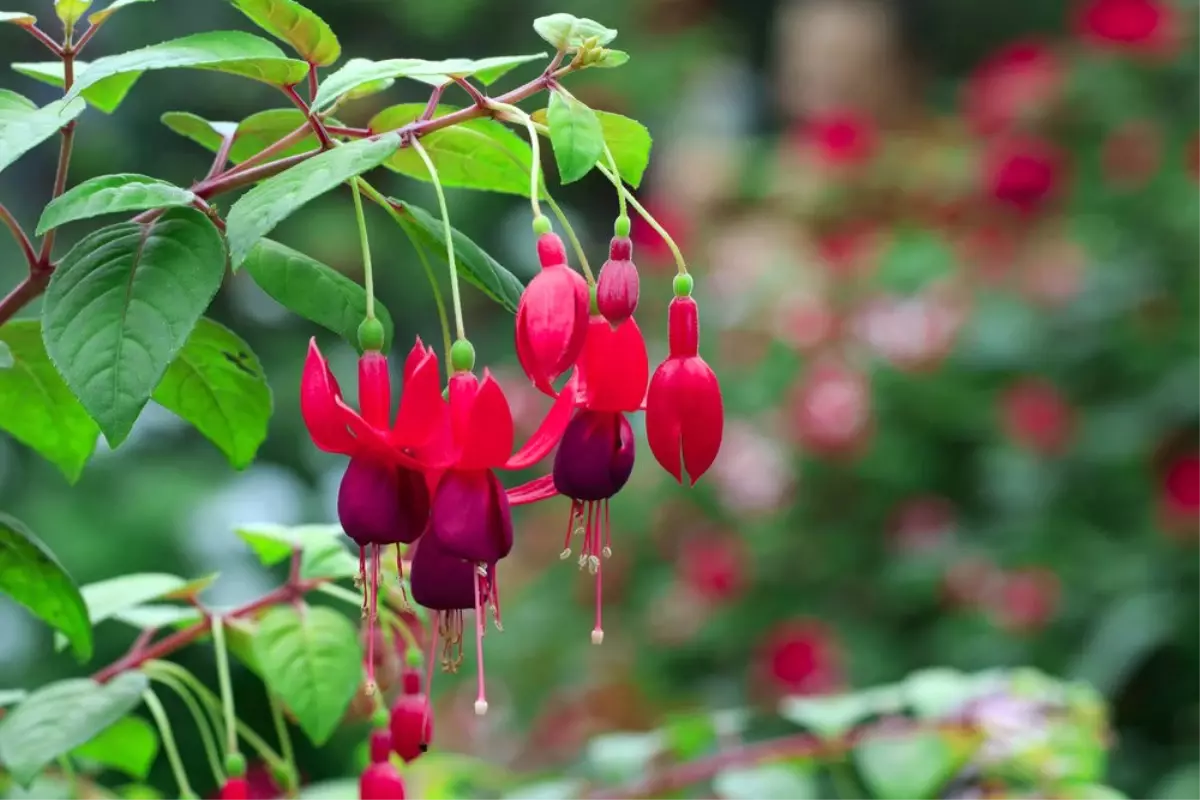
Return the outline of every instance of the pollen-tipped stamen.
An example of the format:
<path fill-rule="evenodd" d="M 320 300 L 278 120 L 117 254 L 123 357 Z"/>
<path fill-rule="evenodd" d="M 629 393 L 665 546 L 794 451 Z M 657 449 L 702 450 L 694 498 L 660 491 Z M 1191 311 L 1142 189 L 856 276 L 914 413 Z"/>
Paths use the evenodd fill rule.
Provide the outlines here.
<path fill-rule="evenodd" d="M 494 625 L 497 631 L 503 632 L 503 627 L 501 618 L 500 603 L 498 587 L 498 581 L 494 574 L 495 564 L 490 568 L 493 572 L 489 578 L 489 597 L 493 618 Z"/>
<path fill-rule="evenodd" d="M 477 660 L 477 698 L 475 702 L 475 713 L 481 716 L 487 713 L 488 707 L 486 696 L 484 662 L 483 640 L 486 623 L 486 610 L 480 590 L 480 583 L 484 578 L 476 573 L 474 578 L 476 638 Z"/>
<path fill-rule="evenodd" d="M 602 644 L 604 637 L 602 622 L 602 565 L 599 561 L 595 572 L 596 580 L 596 592 L 595 625 L 591 635 L 591 640 L 594 645 Z"/>
<path fill-rule="evenodd" d="M 610 558 L 612 554 L 610 504 L 608 500 L 604 500 L 603 503 L 605 544 L 601 554 L 606 558 Z"/>

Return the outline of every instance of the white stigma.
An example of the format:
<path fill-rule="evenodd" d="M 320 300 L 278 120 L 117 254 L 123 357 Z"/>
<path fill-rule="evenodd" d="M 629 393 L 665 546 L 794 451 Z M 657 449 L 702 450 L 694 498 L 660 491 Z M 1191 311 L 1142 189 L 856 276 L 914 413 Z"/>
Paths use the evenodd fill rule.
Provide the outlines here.
<path fill-rule="evenodd" d="M 563 550 L 560 554 L 560 560 L 568 560 L 571 556 L 571 551 L 569 548 Z"/>
<path fill-rule="evenodd" d="M 483 716 L 487 714 L 488 708 L 487 700 L 479 699 L 475 701 L 474 708 L 475 714 L 478 716 Z"/>
<path fill-rule="evenodd" d="M 602 645 L 604 638 L 604 630 L 596 628 L 591 633 L 591 640 L 593 645 Z"/>

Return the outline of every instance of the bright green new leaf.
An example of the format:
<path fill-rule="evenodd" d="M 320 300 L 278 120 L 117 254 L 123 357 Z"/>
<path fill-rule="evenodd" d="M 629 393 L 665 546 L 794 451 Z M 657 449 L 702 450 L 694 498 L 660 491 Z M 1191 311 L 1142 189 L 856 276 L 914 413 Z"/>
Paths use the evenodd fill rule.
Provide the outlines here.
<path fill-rule="evenodd" d="M 561 182 L 565 184 L 573 182 L 585 176 L 603 155 L 605 143 L 603 131 L 596 113 L 576 99 L 555 92 L 551 94 L 546 117 L 549 127 L 549 133 L 560 175 Z"/>
<path fill-rule="evenodd" d="M 467 237 L 456 229 L 452 229 L 452 233 L 457 270 L 459 275 L 514 314 L 523 289 L 522 282 Z M 398 221 L 415 244 L 437 254 L 444 262 L 447 258 L 442 221 L 423 209 L 406 202 L 388 198 L 398 213 Z"/>
<path fill-rule="evenodd" d="M 113 13 L 124 7 L 137 3 L 150 2 L 154 0 L 114 0 L 109 5 L 102 9 L 91 14 L 88 18 L 88 22 L 93 25 L 99 25 L 106 21 Z"/>
<path fill-rule="evenodd" d="M 238 31 L 216 31 L 196 34 L 99 59 L 77 76 L 74 84 L 65 97 L 69 99 L 79 96 L 82 91 L 104 79 L 119 74 L 173 68 L 190 68 L 230 73 L 279 86 L 297 84 L 308 74 L 307 62 L 286 58 L 279 48 L 265 39 Z"/>
<path fill-rule="evenodd" d="M 0 512 L 0 593 L 7 595 L 67 637 L 77 658 L 84 662 L 92 655 L 92 633 L 84 598 L 74 582 L 50 550 L 18 520 Z"/>
<path fill-rule="evenodd" d="M 55 13 L 66 29 L 72 29 L 78 21 L 91 5 L 92 0 L 54 0 Z"/>
<path fill-rule="evenodd" d="M 259 361 L 247 344 L 230 330 L 211 320 L 202 317 L 196 325 L 183 348 L 167 370 L 162 380 L 153 392 L 152 399 L 190 423 L 223 452 L 235 469 L 243 469 L 251 463 L 259 447 L 266 438 L 269 418 L 272 412 L 272 395 Z"/>
<path fill-rule="evenodd" d="M 884 800 L 906 800 L 939 797 L 940 791 L 962 766 L 965 758 L 954 750 L 937 732 L 913 731 L 901 735 L 882 733 L 867 737 L 854 747 L 853 754 L 863 780 L 872 796 Z"/>
<path fill-rule="evenodd" d="M 192 191 L 178 187 L 168 182 L 142 175 L 126 173 L 101 176 L 84 181 L 55 199 L 45 208 L 39 221 L 36 232 L 39 236 L 51 229 L 69 222 L 112 213 L 191 205 L 197 198 Z"/>
<path fill-rule="evenodd" d="M 332 735 L 359 687 L 362 677 L 362 652 L 356 627 L 343 615 L 325 607 L 309 607 L 301 611 L 289 606 L 276 606 L 261 620 L 254 641 L 254 654 L 268 689 L 278 696 L 295 717 L 299 725 L 314 744 L 321 745 Z"/>
<path fill-rule="evenodd" d="M 6 89 L 0 89 L 0 120 L 4 119 L 5 115 L 10 114 L 22 114 L 36 109 L 38 107 L 32 101 L 17 93 Z"/>
<path fill-rule="evenodd" d="M 257 185 L 234 203 L 226 217 L 226 236 L 229 246 L 231 267 L 236 270 L 246 258 L 255 245 L 281 221 L 309 201 L 348 180 L 380 164 L 398 149 L 400 141 L 399 135 L 385 135 L 377 138 L 359 140 L 319 154 Z"/>
<path fill-rule="evenodd" d="M 114 616 L 118 613 L 136 607 L 153 600 L 168 598 L 186 587 L 188 582 L 177 576 L 160 573 L 137 573 L 113 578 L 86 585 L 81 590 L 88 609 L 90 618 L 93 626 Z"/>
<path fill-rule="evenodd" d="M 0 23 L 7 23 L 19 25 L 24 27 L 33 26 L 36 22 L 36 16 L 22 12 L 0 12 Z"/>
<path fill-rule="evenodd" d="M 218 149 L 225 136 L 233 136 L 237 129 L 237 123 L 216 121 L 210 121 L 189 112 L 172 111 L 164 113 L 160 118 L 161 122 L 174 132 L 189 139 L 214 152 Z"/>
<path fill-rule="evenodd" d="M 391 78 L 386 78 L 374 81 L 369 81 L 344 94 L 341 99 L 344 101 L 350 101 L 365 98 L 385 91 L 396 83 L 395 79 Z"/>
<path fill-rule="evenodd" d="M 57 133 L 61 128 L 81 114 L 88 104 L 81 100 L 57 100 L 42 107 L 23 111 L 13 110 L 4 112 L 0 120 L 0 170 L 4 169 L 38 144 Z"/>
<path fill-rule="evenodd" d="M 260 111 L 237 123 L 209 121 L 188 112 L 167 112 L 160 120 L 175 132 L 192 140 L 215 153 L 226 136 L 234 136 L 234 142 L 230 150 L 229 159 L 236 164 L 243 162 L 286 136 L 305 123 L 305 116 L 298 110 L 293 108 Z M 318 149 L 318 144 L 315 135 L 310 133 L 296 143 L 279 152 L 279 157 L 286 157 Z M 328 123 L 337 124 L 335 120 L 329 118 Z"/>
<path fill-rule="evenodd" d="M 314 109 L 320 110 L 326 108 L 341 96 L 365 84 L 388 79 L 394 79 L 405 76 L 408 70 L 426 62 L 419 59 L 392 59 L 377 61 L 360 58 L 352 58 L 336 71 L 327 76 L 320 84 L 316 95 L 311 104 Z"/>
<path fill-rule="evenodd" d="M 421 143 L 437 168 L 440 181 L 444 186 L 496 191 L 528 196 L 530 189 L 531 149 L 526 141 L 502 124 L 491 119 L 474 119 L 422 136 Z M 424 110 L 426 104 L 403 104 L 384 109 L 369 122 L 372 132 L 398 129 L 418 118 Z M 417 152 L 410 147 L 399 150 L 385 162 L 385 166 L 414 178 L 430 181 L 430 172 Z M 458 110 L 449 106 L 438 106 L 434 116 L 444 116 Z"/>
<path fill-rule="evenodd" d="M 202 614 L 197 608 L 166 604 L 146 604 L 116 612 L 111 619 L 139 629 L 162 629 L 200 622 Z"/>
<path fill-rule="evenodd" d="M 111 76 L 100 81 L 83 92 L 82 97 L 90 105 L 105 113 L 111 114 L 117 108 L 143 73 L 134 71 Z M 14 71 L 44 83 L 61 88 L 64 84 L 64 69 L 61 61 L 12 63 L 11 67 Z M 76 75 L 87 69 L 88 63 L 77 59 L 75 65 Z"/>
<path fill-rule="evenodd" d="M 157 755 L 159 742 L 155 727 L 145 720 L 136 716 L 127 716 L 102 732 L 90 741 L 70 752 L 72 758 L 119 771 L 131 777 L 145 780 Z"/>
<path fill-rule="evenodd" d="M 599 59 L 590 63 L 589 66 L 601 68 L 615 68 L 623 65 L 629 61 L 630 57 L 628 53 L 622 50 L 606 49 Z"/>
<path fill-rule="evenodd" d="M 0 428 L 57 466 L 71 483 L 76 482 L 94 450 L 100 430 L 64 382 L 46 352 L 39 321 L 34 320 L 16 320 L 0 326 L 0 343 L 6 347 L 13 362 L 11 366 L 0 370 Z"/>
<path fill-rule="evenodd" d="M 455 78 L 464 78 L 473 77 L 485 86 L 490 85 L 517 66 L 547 57 L 543 51 L 539 53 L 516 56 L 504 56 L 475 59 L 454 58 L 435 61 L 423 61 L 414 68 L 409 70 L 405 76 L 433 85 L 442 85 Z"/>
<path fill-rule="evenodd" d="M 626 183 L 635 188 L 639 186 L 649 162 L 652 139 L 648 129 L 637 121 L 618 114 L 600 111 L 593 111 L 600 123 L 604 140 L 613 156 L 620 174 Z M 535 122 L 546 124 L 547 112 L 539 109 L 531 114 Z M 608 166 L 607 156 L 602 156 L 600 163 Z"/>
<path fill-rule="evenodd" d="M 805 762 L 769 763 L 751 767 L 727 769 L 717 774 L 712 784 L 717 795 L 728 800 L 758 800 L 762 798 L 786 798 L 790 800 L 813 800 L 822 796 L 811 763 Z"/>
<path fill-rule="evenodd" d="M 357 559 L 345 548 L 342 528 L 337 525 L 308 525 L 289 527 L 270 524 L 245 525 L 235 532 L 250 546 L 264 566 L 272 566 L 288 559 L 295 548 L 299 548 L 302 554 L 301 573 L 305 578 L 346 578 L 356 576 L 358 571 Z"/>
<path fill-rule="evenodd" d="M 339 41 L 327 23 L 315 13 L 293 0 L 231 0 L 233 5 L 260 27 L 277 38 L 288 43 L 308 62 L 321 66 L 327 66 L 337 61 L 341 53 Z"/>
<path fill-rule="evenodd" d="M 31 694 L 18 706 L 0 720 L 0 760 L 18 784 L 27 787 L 45 766 L 89 741 L 124 717 L 139 704 L 149 684 L 145 674 L 135 671 L 121 674 L 103 686 L 90 679 L 72 679 L 46 685 Z"/>
<path fill-rule="evenodd" d="M 243 266 L 258 286 L 279 303 L 295 313 L 338 334 L 357 347 L 357 330 L 366 314 L 366 294 L 364 288 L 352 279 L 296 250 L 269 239 L 262 239 L 250 252 Z M 376 299 L 375 314 L 384 327 L 386 351 L 392 339 L 393 322 L 386 308 Z"/>
<path fill-rule="evenodd" d="M 937 719 L 946 717 L 959 710 L 974 694 L 974 686 L 970 678 L 958 671 L 950 668 L 935 667 L 912 673 L 904 680 L 902 692 L 906 701 L 919 719 Z"/>
<path fill-rule="evenodd" d="M 405 77 L 436 85 L 445 84 L 454 77 L 474 77 L 486 86 L 494 82 L 517 66 L 545 57 L 544 52 L 530 55 L 490 57 L 476 60 L 459 58 L 434 61 L 419 59 L 392 59 L 377 61 L 359 58 L 350 59 L 345 65 L 322 81 L 312 105 L 317 109 L 326 108 L 341 96 L 354 91 L 365 84 Z"/>
<path fill-rule="evenodd" d="M 585 40 L 595 38 L 599 46 L 607 45 L 617 37 L 617 31 L 587 18 L 579 18 L 567 13 L 557 13 L 535 19 L 533 26 L 535 32 L 558 50 L 571 51 L 579 48 Z"/>
<path fill-rule="evenodd" d="M 780 713 L 784 718 L 808 729 L 824 739 L 832 739 L 840 737 L 873 712 L 871 706 L 860 696 L 850 694 L 837 696 L 819 697 L 787 697 L 781 702 Z"/>
<path fill-rule="evenodd" d="M 80 241 L 62 260 L 49 282 L 43 313 L 43 336 L 48 353 L 72 391 L 97 422 L 112 447 L 122 442 L 222 282 L 226 267 L 223 239 L 207 216 L 191 208 L 173 208 L 151 224 L 119 223 L 94 232 Z"/>

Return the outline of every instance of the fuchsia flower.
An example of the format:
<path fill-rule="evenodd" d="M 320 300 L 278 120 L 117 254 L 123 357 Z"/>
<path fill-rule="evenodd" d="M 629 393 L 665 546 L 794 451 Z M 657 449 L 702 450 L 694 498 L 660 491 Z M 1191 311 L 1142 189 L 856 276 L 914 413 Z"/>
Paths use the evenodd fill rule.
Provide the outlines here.
<path fill-rule="evenodd" d="M 1040 113 L 1055 100 L 1061 91 L 1064 79 L 1064 71 L 1055 53 L 1043 42 L 1030 40 L 1010 43 L 988 57 L 975 71 L 964 86 L 963 106 L 967 119 L 977 134 L 986 136 L 1004 132 Z"/>
<path fill-rule="evenodd" d="M 819 622 L 805 618 L 782 623 L 769 633 L 762 647 L 760 668 L 778 691 L 799 695 L 819 695 L 836 691 L 843 682 L 840 650 L 832 632 Z"/>
<path fill-rule="evenodd" d="M 1006 390 L 1001 399 L 1001 408 L 1004 428 L 1008 436 L 1016 443 L 1035 453 L 1052 456 L 1061 454 L 1069 445 L 1074 427 L 1072 410 L 1057 388 L 1049 381 L 1027 377 Z"/>
<path fill-rule="evenodd" d="M 677 284 L 685 283 L 687 292 L 678 291 L 668 310 L 669 357 L 654 371 L 646 398 L 646 425 L 649 446 L 657 462 L 682 484 L 684 468 L 692 486 L 709 469 L 718 454 L 722 439 L 724 420 L 721 390 L 715 374 L 698 352 L 699 324 L 697 304 L 690 296 L 690 279 L 682 283 L 677 276 Z"/>
<path fill-rule="evenodd" d="M 405 784 L 395 766 L 390 762 L 391 740 L 389 732 L 385 729 L 373 731 L 370 738 L 369 751 L 370 763 L 360 776 L 359 793 L 360 800 L 405 800 Z"/>
<path fill-rule="evenodd" d="M 1061 152 L 1048 141 L 1037 137 L 1012 135 L 999 138 L 989 144 L 984 153 L 983 163 L 987 190 L 999 204 L 1011 207 L 1023 215 L 1029 216 L 1041 211 L 1057 193 L 1063 179 L 1064 164 Z"/>
<path fill-rule="evenodd" d="M 814 147 L 816 156 L 820 163 L 835 168 L 858 166 L 870 160 L 878 150 L 878 133 L 874 122 L 870 118 L 856 112 L 847 110 L 829 113 L 811 120 L 799 127 L 800 140 Z"/>
<path fill-rule="evenodd" d="M 1166 55 L 1174 52 L 1179 39 L 1179 17 L 1171 3 L 1160 0 L 1089 0 L 1081 6 L 1076 21 L 1077 33 L 1086 41 L 1099 47 L 1152 55 Z"/>
<path fill-rule="evenodd" d="M 541 269 L 524 290 L 519 303 L 516 320 L 516 352 L 523 369 L 538 388 L 552 394 L 551 383 L 569 370 L 581 351 L 586 333 L 589 314 L 589 289 L 583 277 L 568 266 L 563 241 L 552 232 L 540 235 L 537 246 Z"/>
<path fill-rule="evenodd" d="M 597 306 L 601 314 L 615 327 L 631 317 L 637 308 L 639 296 L 639 278 L 636 266 L 632 260 L 632 242 L 628 236 L 614 236 L 610 243 L 609 258 L 602 266 L 597 281 Z"/>
<path fill-rule="evenodd" d="M 799 380 L 792 391 L 791 406 L 793 430 L 796 438 L 803 448 L 817 455 L 830 456 L 855 456 L 870 438 L 872 423 L 872 410 L 870 388 L 866 376 L 838 359 L 829 358 L 818 362 Z"/>

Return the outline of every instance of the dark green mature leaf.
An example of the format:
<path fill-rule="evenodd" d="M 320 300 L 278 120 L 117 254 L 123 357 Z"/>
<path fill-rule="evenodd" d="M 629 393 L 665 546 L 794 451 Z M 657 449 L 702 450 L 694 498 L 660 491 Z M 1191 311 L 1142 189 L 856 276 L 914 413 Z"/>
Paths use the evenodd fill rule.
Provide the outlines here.
<path fill-rule="evenodd" d="M 114 13 L 120 9 L 127 6 L 139 3 L 150 2 L 154 0 L 114 0 L 110 4 L 103 9 L 93 13 L 88 18 L 88 22 L 93 25 L 98 25 L 103 23 Z"/>
<path fill-rule="evenodd" d="M 555 91 L 550 98 L 546 116 L 549 127 L 549 132 L 562 184 L 571 183 L 585 176 L 603 155 L 605 142 L 602 128 L 595 112 L 574 98 L 567 97 Z"/>
<path fill-rule="evenodd" d="M 42 338 L 40 321 L 19 319 L 0 326 L 0 341 L 12 359 L 11 367 L 0 367 L 0 427 L 58 467 L 70 482 L 76 481 L 93 452 L 99 433 L 98 427 L 64 382 L 48 356 Z"/>
<path fill-rule="evenodd" d="M 84 599 L 75 583 L 50 550 L 18 520 L 0 512 L 0 591 L 25 607 L 35 615 L 55 628 L 67 637 L 77 658 L 87 660 L 92 655 L 92 632 Z"/>
<path fill-rule="evenodd" d="M 229 154 L 229 161 L 239 164 L 279 141 L 305 123 L 305 117 L 299 110 L 292 108 L 270 109 L 253 114 L 238 123 L 222 122 L 211 122 L 188 112 L 168 112 L 162 116 L 161 121 L 177 133 L 191 139 L 214 153 L 219 149 L 225 136 L 231 135 L 235 138 Z M 278 157 L 286 157 L 318 149 L 318 143 L 314 134 L 310 133 L 296 143 L 280 151 Z M 336 124 L 335 120 L 329 119 L 330 124 Z"/>
<path fill-rule="evenodd" d="M 265 438 L 272 409 L 272 395 L 259 361 L 247 344 L 230 330 L 211 320 L 202 317 L 151 396 L 158 403 L 190 423 L 221 449 L 236 469 L 248 467 Z"/>
<path fill-rule="evenodd" d="M 295 250 L 272 240 L 262 239 L 251 251 L 243 266 L 253 279 L 268 295 L 293 312 L 336 333 L 357 347 L 357 329 L 366 314 L 366 293 L 361 285 L 339 272 Z M 387 309 L 376 299 L 374 312 L 384 327 L 385 340 L 384 349 L 389 349 L 393 334 L 393 322 Z"/>
<path fill-rule="evenodd" d="M 936 732 L 914 731 L 903 735 L 883 734 L 867 737 L 855 746 L 853 753 L 864 782 L 872 796 L 884 800 L 907 800 L 938 797 L 942 788 L 962 766 L 964 759 Z"/>
<path fill-rule="evenodd" d="M 301 550 L 301 575 L 306 578 L 348 578 L 358 574 L 357 559 L 345 548 L 342 528 L 337 525 L 306 525 L 291 527 L 269 524 L 244 525 L 236 531 L 237 535 L 250 546 L 264 566 L 273 566 L 288 559 L 296 547 Z"/>
<path fill-rule="evenodd" d="M 39 236 L 51 229 L 69 222 L 111 213 L 190 205 L 198 198 L 192 191 L 178 187 L 168 182 L 143 175 L 125 173 L 100 176 L 84 181 L 55 199 L 45 208 L 39 221 L 36 232 Z"/>
<path fill-rule="evenodd" d="M 635 120 L 614 113 L 599 111 L 593 111 L 600 123 L 604 139 L 616 162 L 619 173 L 626 183 L 635 188 L 639 186 L 649 163 L 649 157 L 652 144 L 652 138 L 647 128 Z M 530 114 L 536 123 L 546 124 L 547 111 L 542 108 Z M 604 157 L 601 163 L 607 164 L 607 157 Z"/>
<path fill-rule="evenodd" d="M 535 19 L 532 27 L 542 38 L 560 50 L 568 51 L 578 49 L 586 39 L 595 38 L 600 46 L 606 45 L 616 38 L 618 32 L 590 19 L 577 17 L 566 13 L 557 13 Z"/>
<path fill-rule="evenodd" d="M 299 725 L 314 744 L 321 745 L 332 735 L 359 687 L 362 677 L 362 654 L 356 627 L 344 616 L 328 608 L 310 607 L 300 611 L 290 606 L 277 606 L 261 620 L 254 642 L 254 654 L 268 689 L 278 695 L 295 716 Z"/>
<path fill-rule="evenodd" d="M 37 105 L 27 98 L 15 92 L 5 89 L 0 89 L 0 119 L 3 119 L 4 115 L 16 112 L 23 113 L 37 109 Z"/>
<path fill-rule="evenodd" d="M 344 182 L 380 164 L 399 148 L 399 135 L 389 134 L 377 138 L 365 139 L 341 146 L 315 156 L 256 186 L 234 203 L 226 217 L 226 237 L 229 243 L 231 266 L 236 270 L 256 244 L 281 221 L 309 201 Z"/>
<path fill-rule="evenodd" d="M 71 751 L 72 758 L 113 769 L 135 778 L 145 780 L 158 752 L 158 736 L 153 725 L 138 716 L 129 716 L 120 720 L 87 743 Z"/>
<path fill-rule="evenodd" d="M 90 679 L 71 679 L 47 685 L 34 692 L 0 721 L 0 760 L 18 784 L 26 787 L 48 763 L 88 742 L 121 719 L 140 703 L 143 692 L 148 688 L 148 679 L 141 672 L 125 672 L 103 686 Z"/>
<path fill-rule="evenodd" d="M 274 85 L 292 85 L 304 79 L 308 71 L 307 62 L 287 58 L 279 48 L 265 39 L 238 31 L 214 31 L 187 36 L 97 60 L 76 77 L 75 83 L 64 98 L 70 99 L 102 80 L 118 74 L 173 68 L 191 68 L 235 74 Z"/>
<path fill-rule="evenodd" d="M 529 196 L 532 153 L 528 143 L 501 123 L 488 119 L 474 119 L 422 136 L 421 142 L 438 171 L 439 179 L 444 186 L 489 190 Z M 425 103 L 396 105 L 382 110 L 371 119 L 368 127 L 375 132 L 397 129 L 417 119 L 425 109 Z M 410 147 L 399 150 L 384 163 L 387 167 L 420 180 L 431 181 L 430 173 L 418 153 Z M 449 106 L 438 106 L 434 116 L 444 116 L 458 110 Z"/>
<path fill-rule="evenodd" d="M 110 77 L 100 81 L 82 93 L 83 99 L 90 105 L 105 113 L 111 114 L 117 108 L 140 77 L 141 72 L 129 72 Z M 44 83 L 61 88 L 64 84 L 64 73 L 62 61 L 12 63 L 11 67 L 14 71 Z M 87 69 L 88 62 L 77 60 L 73 64 L 77 74 Z"/>
<path fill-rule="evenodd" d="M 232 4 L 260 27 L 279 39 L 288 43 L 308 62 L 321 66 L 327 66 L 337 61 L 341 53 L 340 43 L 328 24 L 317 14 L 293 0 L 232 0 Z"/>
<path fill-rule="evenodd" d="M 0 170 L 4 169 L 38 144 L 57 133 L 62 127 L 81 114 L 88 104 L 81 100 L 70 101 L 58 100 L 39 108 L 22 110 L 10 108 L 0 113 Z"/>
<path fill-rule="evenodd" d="M 514 314 L 524 287 L 516 277 L 457 229 L 453 229 L 452 233 L 457 270 L 459 275 Z M 438 254 L 444 262 L 447 258 L 442 221 L 423 209 L 406 202 L 388 198 L 398 213 L 398 220 L 405 231 L 416 244 Z"/>
<path fill-rule="evenodd" d="M 84 238 L 65 256 L 50 280 L 43 312 L 43 335 L 47 351 L 69 386 L 102 429 L 110 445 L 115 447 L 126 438 L 136 419 L 218 289 L 224 276 L 225 252 L 220 234 L 204 214 L 191 208 L 175 208 L 146 225 L 129 222 L 108 226 Z"/>

